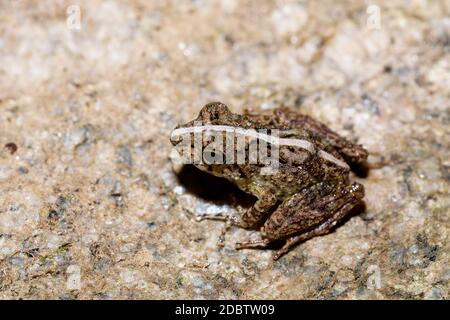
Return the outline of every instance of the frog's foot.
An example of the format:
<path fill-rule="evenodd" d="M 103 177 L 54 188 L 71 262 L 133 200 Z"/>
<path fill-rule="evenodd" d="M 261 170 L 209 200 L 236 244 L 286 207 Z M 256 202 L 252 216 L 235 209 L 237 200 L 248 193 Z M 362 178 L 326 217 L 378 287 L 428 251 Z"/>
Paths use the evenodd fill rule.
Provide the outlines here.
<path fill-rule="evenodd" d="M 233 215 L 231 215 L 203 214 L 196 217 L 195 220 L 198 221 L 208 220 L 221 221 L 226 223 L 228 230 L 230 226 L 237 226 L 241 227 L 240 217 Z"/>
<path fill-rule="evenodd" d="M 292 247 L 293 247 L 299 243 L 315 236 L 327 233 L 329 231 L 321 233 L 317 230 L 319 229 L 315 229 L 311 231 L 288 239 L 281 249 L 277 251 L 273 257 L 273 260 L 277 260 L 282 256 L 290 251 Z"/>
<path fill-rule="evenodd" d="M 235 248 L 236 250 L 245 249 L 256 249 L 267 248 L 267 247 L 270 243 L 270 241 L 266 239 L 263 240 L 249 241 L 248 242 L 238 243 L 235 244 Z"/>
<path fill-rule="evenodd" d="M 204 214 L 196 217 L 196 221 L 211 220 L 224 222 L 224 225 L 222 229 L 217 243 L 219 247 L 224 247 L 225 245 L 225 240 L 226 234 L 230 229 L 233 226 L 243 227 L 240 224 L 240 218 L 234 215 L 218 215 Z"/>

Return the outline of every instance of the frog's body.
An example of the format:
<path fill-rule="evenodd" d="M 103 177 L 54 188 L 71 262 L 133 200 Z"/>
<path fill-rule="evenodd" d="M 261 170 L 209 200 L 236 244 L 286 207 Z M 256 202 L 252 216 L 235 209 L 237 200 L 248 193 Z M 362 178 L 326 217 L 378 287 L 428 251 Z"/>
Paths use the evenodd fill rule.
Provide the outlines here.
<path fill-rule="evenodd" d="M 255 113 L 247 112 L 243 115 L 233 114 L 223 103 L 210 103 L 203 108 L 198 118 L 174 130 L 171 141 L 175 145 L 179 142 L 177 137 L 181 131 L 190 128 L 199 123 L 212 129 L 237 128 L 244 130 L 255 129 L 264 129 L 271 132 L 276 129 L 279 135 L 279 167 L 271 174 L 261 174 L 261 164 L 249 164 L 248 160 L 244 164 L 232 163 L 209 164 L 197 163 L 197 167 L 216 176 L 224 177 L 236 184 L 240 189 L 257 197 L 256 203 L 239 218 L 234 218 L 234 224 L 247 228 L 260 228 L 263 240 L 237 244 L 237 248 L 265 247 L 275 240 L 286 240 L 286 245 L 276 254 L 275 259 L 288 251 L 293 245 L 316 235 L 325 234 L 356 205 L 361 202 L 364 195 L 363 185 L 356 183 L 350 184 L 349 178 L 350 166 L 363 163 L 367 158 L 367 152 L 362 146 L 354 144 L 330 130 L 324 125 L 306 116 L 287 108 L 278 108 L 269 113 Z M 205 138 L 202 150 L 212 142 Z M 232 144 L 235 149 L 236 144 Z"/>

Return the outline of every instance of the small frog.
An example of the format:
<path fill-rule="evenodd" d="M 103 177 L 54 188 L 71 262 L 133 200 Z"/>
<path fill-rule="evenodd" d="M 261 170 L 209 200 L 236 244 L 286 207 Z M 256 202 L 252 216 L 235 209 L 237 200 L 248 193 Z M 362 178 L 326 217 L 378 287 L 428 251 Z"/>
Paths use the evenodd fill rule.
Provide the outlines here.
<path fill-rule="evenodd" d="M 283 240 L 285 245 L 273 255 L 275 261 L 297 244 L 312 237 L 326 234 L 357 205 L 361 204 L 364 193 L 364 185 L 349 180 L 350 169 L 365 164 L 369 153 L 363 146 L 353 143 L 337 134 L 321 123 L 292 109 L 281 107 L 268 111 L 257 112 L 246 110 L 242 115 L 232 113 L 224 103 L 212 102 L 203 107 L 196 119 L 174 129 L 171 136 L 171 141 L 174 146 L 180 145 L 181 138 L 189 138 L 189 155 L 198 158 L 193 164 L 198 168 L 213 175 L 226 178 L 237 185 L 242 190 L 255 196 L 258 200 L 240 217 L 231 217 L 229 221 L 234 225 L 248 229 L 260 229 L 261 240 L 236 243 L 236 249 L 253 248 L 266 248 L 275 241 Z M 270 146 L 269 154 L 278 156 L 276 171 L 262 173 L 267 164 L 255 163 L 248 153 L 254 140 L 267 142 Z M 224 160 L 225 154 L 233 154 L 232 160 L 236 160 L 238 153 L 244 153 L 243 161 L 211 161 L 211 157 Z M 224 145 L 224 149 L 216 148 L 209 156 L 204 152 L 219 142 Z M 201 134 L 200 146 L 195 144 L 195 134 Z M 207 134 L 208 130 L 225 133 L 221 136 Z M 238 143 L 238 135 L 248 138 L 243 144 Z M 224 136 L 231 132 L 237 136 L 229 139 Z M 271 133 L 276 131 L 278 135 L 274 138 Z"/>

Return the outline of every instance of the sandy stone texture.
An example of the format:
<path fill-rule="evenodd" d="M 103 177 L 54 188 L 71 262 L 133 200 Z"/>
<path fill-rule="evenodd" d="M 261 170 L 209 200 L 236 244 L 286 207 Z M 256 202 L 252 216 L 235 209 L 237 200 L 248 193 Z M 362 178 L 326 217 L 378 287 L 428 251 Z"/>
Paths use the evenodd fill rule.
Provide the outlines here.
<path fill-rule="evenodd" d="M 220 299 L 302 299 L 447 299 L 449 290 L 450 72 L 450 1 L 331 1 L 184 0 L 152 1 L 0 1 L 0 298 L 113 299 L 181 298 Z M 258 233 L 235 229 L 227 232 L 223 249 L 216 245 L 224 224 L 214 221 L 195 221 L 204 212 L 241 212 L 251 199 L 227 184 L 188 167 L 176 175 L 171 167 L 169 133 L 178 124 L 193 119 L 204 104 L 217 100 L 228 104 L 235 113 L 247 107 L 270 109 L 280 105 L 291 106 L 328 124 L 332 129 L 369 148 L 372 161 L 386 161 L 386 166 L 370 172 L 367 178 L 351 177 L 366 186 L 366 211 L 348 220 L 331 234 L 305 242 L 275 263 L 271 251 L 254 250 L 234 251 L 235 241 L 258 237 Z M 77 7 L 81 14 L 80 29 L 76 28 Z"/>

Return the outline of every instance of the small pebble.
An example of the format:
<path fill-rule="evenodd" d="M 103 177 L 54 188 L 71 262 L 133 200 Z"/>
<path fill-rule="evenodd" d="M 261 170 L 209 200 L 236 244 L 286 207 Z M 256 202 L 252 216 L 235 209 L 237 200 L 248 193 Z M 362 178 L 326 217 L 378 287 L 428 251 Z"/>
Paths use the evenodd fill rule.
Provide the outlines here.
<path fill-rule="evenodd" d="M 18 146 L 14 143 L 12 142 L 5 144 L 5 147 L 10 153 L 12 155 L 18 150 Z"/>

